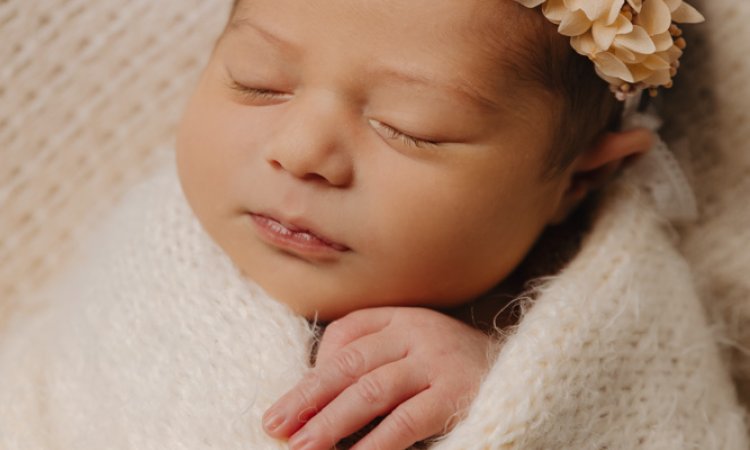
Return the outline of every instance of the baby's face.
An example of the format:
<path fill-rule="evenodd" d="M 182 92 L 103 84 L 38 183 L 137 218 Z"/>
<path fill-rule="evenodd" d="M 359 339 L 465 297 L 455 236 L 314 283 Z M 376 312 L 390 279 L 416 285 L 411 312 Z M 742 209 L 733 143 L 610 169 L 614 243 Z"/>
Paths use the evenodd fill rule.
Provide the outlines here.
<path fill-rule="evenodd" d="M 550 100 L 515 78 L 505 63 L 511 54 L 503 51 L 504 33 L 511 33 L 519 6 L 508 0 L 256 0 L 244 2 L 217 45 L 182 121 L 178 142 L 178 167 L 186 197 L 206 230 L 246 275 L 301 314 L 331 319 L 364 307 L 387 305 L 453 306 L 474 298 L 504 279 L 518 264 L 543 229 L 557 213 L 567 181 L 566 173 L 546 179 L 542 175 L 552 127 Z"/>

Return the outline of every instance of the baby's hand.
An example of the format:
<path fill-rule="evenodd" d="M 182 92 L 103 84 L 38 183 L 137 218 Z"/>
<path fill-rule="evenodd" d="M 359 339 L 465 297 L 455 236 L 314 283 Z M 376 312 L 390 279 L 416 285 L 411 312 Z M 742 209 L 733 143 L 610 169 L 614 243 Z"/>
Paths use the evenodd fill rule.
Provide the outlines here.
<path fill-rule="evenodd" d="M 291 450 L 327 450 L 343 438 L 361 429 L 377 417 L 386 416 L 379 424 L 355 445 L 354 449 L 402 450 L 423 439 L 447 432 L 470 404 L 490 364 L 489 354 L 490 336 L 443 314 L 424 308 L 385 307 L 356 311 L 329 325 L 322 338 L 315 367 L 264 414 L 264 429 L 272 436 L 283 439 L 291 436 L 289 443 Z"/>

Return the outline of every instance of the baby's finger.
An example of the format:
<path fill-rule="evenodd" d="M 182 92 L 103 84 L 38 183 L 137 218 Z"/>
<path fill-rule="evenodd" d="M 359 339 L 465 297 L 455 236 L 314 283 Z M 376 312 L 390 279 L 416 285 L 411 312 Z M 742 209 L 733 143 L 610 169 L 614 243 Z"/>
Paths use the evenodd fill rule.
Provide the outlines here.
<path fill-rule="evenodd" d="M 450 421 L 455 414 L 455 410 L 450 407 L 450 403 L 445 401 L 441 395 L 436 395 L 431 389 L 413 397 L 400 405 L 384 418 L 382 422 L 357 443 L 351 450 L 402 450 L 410 447 L 415 443 L 448 430 Z"/>
<path fill-rule="evenodd" d="M 420 372 L 405 360 L 383 366 L 364 376 L 334 399 L 328 406 L 315 416 L 289 440 L 291 450 L 328 450 L 340 440 L 362 428 L 377 417 L 385 414 L 402 402 L 417 394 L 429 386 L 429 379 L 425 376 L 418 376 Z"/>
<path fill-rule="evenodd" d="M 297 385 L 274 404 L 264 415 L 263 426 L 271 436 L 282 438 L 289 436 L 303 426 L 306 421 L 364 375 L 382 366 L 404 358 L 407 353 L 407 346 L 402 343 L 387 345 L 382 341 L 386 338 L 378 334 L 372 334 L 357 340 L 341 350 L 330 359 L 311 370 Z"/>
<path fill-rule="evenodd" d="M 341 349 L 356 340 L 379 331 L 389 324 L 393 314 L 393 308 L 386 307 L 357 310 L 329 324 L 326 328 L 321 340 L 317 353 L 316 364 L 328 360 Z"/>

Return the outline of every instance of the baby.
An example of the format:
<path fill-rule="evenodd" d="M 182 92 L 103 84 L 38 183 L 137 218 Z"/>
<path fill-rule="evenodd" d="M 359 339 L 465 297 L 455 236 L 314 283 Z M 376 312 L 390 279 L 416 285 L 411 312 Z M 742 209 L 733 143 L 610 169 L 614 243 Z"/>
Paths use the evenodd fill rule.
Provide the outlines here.
<path fill-rule="evenodd" d="M 591 190 L 598 188 L 626 159 L 652 147 L 650 130 L 615 131 L 622 107 L 586 59 L 574 54 L 567 41 L 539 13 L 508 0 L 387 1 L 352 1 L 238 0 L 185 114 L 179 133 L 177 159 L 181 183 L 190 205 L 204 227 L 243 273 L 302 316 L 331 323 L 323 336 L 314 371 L 266 413 L 264 424 L 270 435 L 287 438 L 293 450 L 325 449 L 379 416 L 387 417 L 357 445 L 358 449 L 400 449 L 445 430 L 447 422 L 470 400 L 488 366 L 489 336 L 447 317 L 415 306 L 446 310 L 465 305 L 492 289 L 515 269 L 547 226 L 561 222 Z M 477 314 L 489 323 L 502 304 Z"/>
<path fill-rule="evenodd" d="M 588 273 L 532 307 L 547 320 L 527 319 L 522 342 L 498 353 L 500 341 L 486 331 L 513 324 L 513 318 L 498 315 L 527 280 L 520 268 L 544 231 L 562 222 L 631 159 L 650 150 L 658 140 L 650 129 L 621 123 L 625 109 L 632 112 L 643 90 L 670 85 L 683 44 L 671 20 L 697 21 L 701 16 L 681 0 L 315 0 L 237 0 L 184 115 L 177 140 L 177 169 L 182 190 L 174 204 L 158 204 L 167 189 L 153 191 L 152 208 L 129 207 L 114 224 L 134 231 L 106 241 L 111 265 L 92 260 L 106 275 L 81 274 L 58 290 L 69 294 L 71 307 L 57 300 L 44 320 L 0 344 L 0 369 L 9 388 L 0 387 L 0 399 L 13 407 L 0 413 L 0 444 L 5 430 L 27 438 L 44 430 L 47 441 L 79 448 L 269 448 L 286 440 L 292 450 L 325 450 L 364 428 L 354 448 L 399 450 L 470 423 L 443 448 L 464 448 L 469 439 L 480 448 L 584 448 L 635 448 L 646 442 L 684 443 L 658 421 L 672 405 L 691 404 L 673 428 L 696 433 L 695 441 L 724 432 L 689 426 L 706 418 L 728 424 L 730 394 L 705 391 L 721 376 L 713 346 L 673 327 L 699 328 L 703 317 L 679 272 L 646 204 L 625 195 L 598 230 L 595 255 L 577 268 L 608 266 L 605 274 Z M 643 274 L 617 278 L 633 265 L 666 272 L 674 282 L 654 287 Z M 670 362 L 687 370 L 678 396 L 663 382 Z M 309 322 L 325 325 L 310 369 Z M 621 253 L 632 244 L 633 252 L 654 250 L 656 262 Z M 619 425 L 634 420 L 650 433 L 642 437 Z M 686 348 L 701 347 L 707 356 L 684 362 Z M 666 327 L 661 306 L 682 317 Z M 654 294 L 660 298 L 647 308 L 631 302 Z M 649 397 L 658 403 L 632 412 Z M 646 278 L 643 289 L 632 280 Z"/>

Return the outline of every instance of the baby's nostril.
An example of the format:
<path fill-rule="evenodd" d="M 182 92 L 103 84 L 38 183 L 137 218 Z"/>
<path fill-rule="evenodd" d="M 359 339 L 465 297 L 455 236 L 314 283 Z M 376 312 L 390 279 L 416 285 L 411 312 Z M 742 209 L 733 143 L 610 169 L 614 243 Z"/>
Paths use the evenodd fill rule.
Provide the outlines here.
<path fill-rule="evenodd" d="M 328 180 L 323 176 L 319 174 L 315 173 L 307 173 L 302 177 L 304 181 L 321 182 L 328 182 Z"/>
<path fill-rule="evenodd" d="M 283 166 L 279 161 L 275 160 L 270 160 L 269 162 L 273 169 L 282 170 L 285 168 Z"/>

